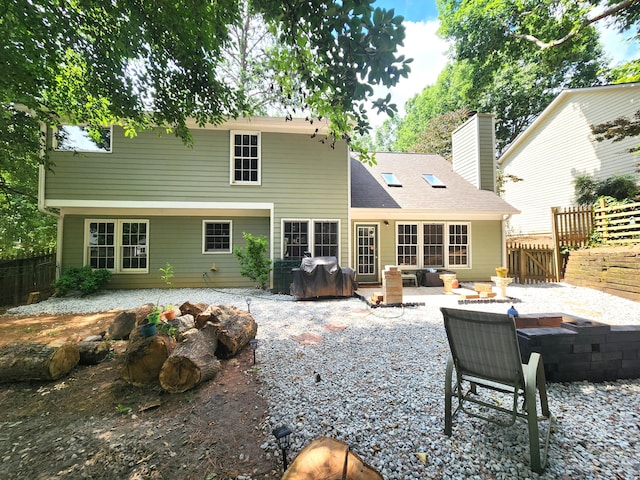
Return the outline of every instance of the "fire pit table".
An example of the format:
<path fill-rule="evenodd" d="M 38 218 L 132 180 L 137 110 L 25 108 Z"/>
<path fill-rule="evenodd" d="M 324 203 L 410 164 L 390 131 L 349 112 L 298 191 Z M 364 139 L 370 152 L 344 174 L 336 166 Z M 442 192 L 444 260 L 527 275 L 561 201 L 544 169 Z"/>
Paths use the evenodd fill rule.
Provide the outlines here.
<path fill-rule="evenodd" d="M 628 378 L 640 378 L 640 325 L 619 326 L 606 324 L 562 313 L 523 314 L 515 319 L 519 344 L 523 362 L 527 363 L 531 352 L 537 352 L 542 355 L 547 381 L 560 382 L 585 380 L 597 382 Z"/>

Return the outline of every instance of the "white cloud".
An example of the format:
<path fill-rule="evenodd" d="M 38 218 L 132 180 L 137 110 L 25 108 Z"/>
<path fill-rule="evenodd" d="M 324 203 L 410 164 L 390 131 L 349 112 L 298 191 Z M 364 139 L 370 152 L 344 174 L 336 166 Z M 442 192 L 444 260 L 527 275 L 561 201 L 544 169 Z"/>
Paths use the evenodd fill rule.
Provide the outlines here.
<path fill-rule="evenodd" d="M 405 57 L 414 59 L 411 65 L 411 72 L 408 78 L 402 78 L 397 86 L 390 89 L 379 86 L 374 89 L 374 98 L 385 97 L 390 91 L 393 104 L 397 103 L 400 115 L 404 115 L 404 105 L 408 99 L 421 92 L 426 86 L 434 83 L 447 62 L 448 43 L 435 34 L 440 25 L 437 20 L 422 22 L 415 22 L 407 21 L 403 22 L 406 32 L 404 46 L 399 48 L 399 54 L 405 55 Z M 369 117 L 373 126 L 379 126 L 388 118 L 386 114 L 378 115 L 371 111 Z"/>

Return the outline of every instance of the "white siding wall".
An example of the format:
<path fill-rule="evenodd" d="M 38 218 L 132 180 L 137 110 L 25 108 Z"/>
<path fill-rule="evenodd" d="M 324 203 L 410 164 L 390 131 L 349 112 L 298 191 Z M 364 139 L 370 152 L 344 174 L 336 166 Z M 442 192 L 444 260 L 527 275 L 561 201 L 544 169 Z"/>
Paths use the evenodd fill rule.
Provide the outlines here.
<path fill-rule="evenodd" d="M 476 115 L 468 120 L 461 126 L 452 133 L 452 157 L 453 171 L 461 176 L 470 183 L 479 188 L 480 183 L 478 163 L 478 116 Z"/>
<path fill-rule="evenodd" d="M 476 114 L 452 133 L 452 144 L 453 170 L 479 189 L 495 191 L 495 130 L 493 114 Z"/>
<path fill-rule="evenodd" d="M 510 182 L 505 185 L 504 199 L 522 212 L 511 219 L 508 228 L 510 234 L 542 234 L 551 232 L 551 208 L 556 206 L 567 207 L 575 204 L 574 181 L 576 177 L 587 174 L 602 179 L 615 175 L 635 173 L 638 157 L 627 151 L 639 142 L 637 137 L 614 143 L 607 141 L 600 143 L 594 141 L 589 125 L 606 122 L 622 116 L 631 117 L 640 109 L 640 84 L 623 88 L 615 89 L 607 87 L 568 92 L 564 98 L 549 107 L 525 134 L 524 140 L 508 151 L 501 160 L 505 174 L 515 176 L 524 180 L 516 183 Z"/>

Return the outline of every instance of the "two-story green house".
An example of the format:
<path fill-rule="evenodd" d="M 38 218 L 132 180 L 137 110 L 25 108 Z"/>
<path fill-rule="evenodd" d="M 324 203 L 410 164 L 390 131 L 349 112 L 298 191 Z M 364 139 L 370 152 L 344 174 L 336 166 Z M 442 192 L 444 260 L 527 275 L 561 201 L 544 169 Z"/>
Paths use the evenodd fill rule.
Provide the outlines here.
<path fill-rule="evenodd" d="M 354 268 L 359 283 L 379 283 L 385 265 L 397 265 L 406 271 L 433 268 L 453 270 L 464 280 L 487 280 L 505 260 L 505 219 L 519 212 L 494 194 L 495 157 L 493 148 L 479 148 L 478 137 L 493 138 L 493 118 L 479 114 L 454 133 L 454 165 L 436 155 L 378 153 L 378 165 L 366 166 L 350 156 L 347 143 L 327 140 L 327 127 L 302 120 L 265 117 L 232 120 L 222 125 L 202 128 L 192 125 L 193 147 L 186 146 L 175 136 L 158 131 L 146 131 L 129 140 L 121 127 L 106 129 L 98 146 L 82 127 L 70 126 L 48 131 L 47 143 L 54 171 L 40 170 L 40 209 L 58 213 L 58 262 L 60 270 L 85 265 L 112 270 L 111 288 L 162 287 L 159 271 L 167 262 L 174 266 L 176 287 L 232 287 L 253 286 L 252 282 L 242 276 L 233 248 L 245 246 L 243 231 L 268 238 L 270 260 L 296 260 L 305 255 L 337 257 L 340 265 Z"/>
<path fill-rule="evenodd" d="M 175 270 L 174 284 L 178 287 L 224 287 L 253 286 L 252 282 L 242 276 L 232 248 L 245 246 L 243 232 L 268 237 L 270 258 L 277 259 L 300 257 L 307 251 L 316 256 L 336 256 L 342 265 L 349 264 L 349 155 L 346 143 L 326 140 L 326 125 L 312 124 L 302 119 L 254 118 L 230 120 L 223 125 L 202 128 L 192 125 L 193 147 L 187 146 L 174 136 L 158 130 L 141 132 L 133 139 L 126 138 L 123 129 L 115 126 L 105 131 L 99 146 L 90 140 L 84 128 L 73 126 L 47 132 L 47 146 L 54 165 L 53 171 L 40 170 L 40 205 L 43 210 L 58 212 L 58 263 L 61 271 L 73 266 L 87 265 L 112 270 L 111 288 L 161 287 L 159 268 L 170 262 Z"/>

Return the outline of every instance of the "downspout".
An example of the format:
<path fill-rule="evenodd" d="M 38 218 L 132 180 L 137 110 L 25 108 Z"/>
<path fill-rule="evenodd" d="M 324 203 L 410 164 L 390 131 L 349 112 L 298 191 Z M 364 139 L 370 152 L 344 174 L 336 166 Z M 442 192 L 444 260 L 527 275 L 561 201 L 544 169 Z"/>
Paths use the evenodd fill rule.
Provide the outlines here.
<path fill-rule="evenodd" d="M 46 215 L 52 216 L 57 219 L 56 257 L 56 279 L 59 278 L 62 261 L 63 215 L 45 206 L 46 167 L 42 162 L 39 166 L 38 191 L 38 198 L 37 203 L 38 207 L 38 211 Z M 42 122 L 40 122 L 40 128 L 43 135 L 44 141 L 41 147 L 41 157 L 43 160 L 46 153 L 47 133 L 46 125 Z"/>

